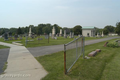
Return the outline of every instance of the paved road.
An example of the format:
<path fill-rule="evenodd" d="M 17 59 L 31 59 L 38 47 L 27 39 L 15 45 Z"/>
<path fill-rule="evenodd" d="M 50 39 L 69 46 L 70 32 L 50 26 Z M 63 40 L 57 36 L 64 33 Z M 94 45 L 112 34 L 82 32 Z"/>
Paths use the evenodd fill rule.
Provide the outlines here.
<path fill-rule="evenodd" d="M 0 49 L 0 74 L 3 73 L 3 70 L 2 70 L 5 63 L 5 61 L 6 63 L 8 58 L 9 52 L 9 48 L 5 48 L 7 49 Z"/>
<path fill-rule="evenodd" d="M 63 45 L 64 46 L 63 44 L 61 45 L 48 46 L 38 47 L 32 48 L 28 48 L 28 49 L 30 52 L 30 54 L 31 52 L 34 57 L 42 56 L 47 54 L 51 54 L 57 52 L 65 50 L 64 49 Z M 109 37 L 107 38 L 99 39 L 93 40 L 85 41 L 85 45 L 88 45 L 100 42 L 110 40 L 111 39 L 120 38 L 120 37 Z"/>

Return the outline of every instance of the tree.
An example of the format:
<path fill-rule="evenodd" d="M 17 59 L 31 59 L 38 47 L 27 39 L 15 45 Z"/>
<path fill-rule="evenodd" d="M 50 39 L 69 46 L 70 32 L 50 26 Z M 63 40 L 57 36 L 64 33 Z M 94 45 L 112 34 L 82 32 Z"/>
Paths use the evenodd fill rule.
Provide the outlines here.
<path fill-rule="evenodd" d="M 66 34 L 68 34 L 72 31 L 68 28 L 66 27 L 63 28 L 63 34 L 65 29 L 66 30 Z"/>
<path fill-rule="evenodd" d="M 73 29 L 75 35 L 77 35 L 81 34 L 82 36 L 82 27 L 80 25 L 76 25 Z"/>
<path fill-rule="evenodd" d="M 114 29 L 115 31 L 115 27 L 110 25 L 108 25 L 103 28 L 105 29 L 106 28 L 107 29 L 109 33 L 111 33 L 115 32 Z"/>
<path fill-rule="evenodd" d="M 17 28 L 10 28 L 9 32 L 10 31 L 13 35 L 13 33 L 16 34 L 17 32 Z"/>
<path fill-rule="evenodd" d="M 42 30 L 45 34 L 49 34 L 50 32 L 49 27 L 45 26 L 47 27 L 43 27 Z"/>
<path fill-rule="evenodd" d="M 100 29 L 96 27 L 95 28 L 95 35 L 97 35 L 97 33 L 100 33 Z"/>
<path fill-rule="evenodd" d="M 103 31 L 103 33 L 104 35 L 108 35 L 109 31 L 105 28 Z"/>
<path fill-rule="evenodd" d="M 60 32 L 60 29 L 58 25 L 56 24 L 54 24 L 53 27 L 55 27 L 55 31 L 57 32 L 55 32 L 56 34 Z"/>
<path fill-rule="evenodd" d="M 20 27 L 17 29 L 17 34 L 22 34 L 22 31 Z"/>
<path fill-rule="evenodd" d="M 115 31 L 119 36 L 120 34 L 120 22 L 117 22 L 116 25 Z"/>

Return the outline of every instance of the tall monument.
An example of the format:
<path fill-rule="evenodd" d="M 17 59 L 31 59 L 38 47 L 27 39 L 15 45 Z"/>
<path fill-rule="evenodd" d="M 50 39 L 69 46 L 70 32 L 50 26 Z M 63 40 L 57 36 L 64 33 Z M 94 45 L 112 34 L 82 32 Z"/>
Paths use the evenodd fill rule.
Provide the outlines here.
<path fill-rule="evenodd" d="M 32 36 L 31 27 L 29 29 L 29 37 L 31 37 Z"/>
<path fill-rule="evenodd" d="M 104 35 L 102 30 L 102 32 L 102 38 Z"/>
<path fill-rule="evenodd" d="M 52 38 L 56 37 L 55 36 L 55 27 L 53 27 L 52 32 Z"/>
<path fill-rule="evenodd" d="M 72 32 L 70 32 L 69 38 L 72 38 Z"/>
<path fill-rule="evenodd" d="M 60 36 L 62 36 L 62 29 L 60 29 Z"/>
<path fill-rule="evenodd" d="M 64 32 L 64 38 L 67 38 L 66 31 L 65 29 Z"/>

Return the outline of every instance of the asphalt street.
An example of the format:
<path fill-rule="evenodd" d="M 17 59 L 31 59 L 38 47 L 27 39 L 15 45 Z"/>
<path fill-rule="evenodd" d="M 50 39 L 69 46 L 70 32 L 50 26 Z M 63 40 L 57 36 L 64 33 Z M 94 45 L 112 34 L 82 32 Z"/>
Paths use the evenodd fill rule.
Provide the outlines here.
<path fill-rule="evenodd" d="M 45 55 L 55 53 L 60 51 L 64 51 L 64 44 L 60 45 L 58 45 L 48 46 L 39 47 L 31 48 L 27 48 L 34 57 L 42 56 Z M 120 38 L 120 37 L 109 37 L 100 39 L 92 40 L 85 41 L 85 45 L 88 45 L 100 42 L 109 40 L 117 38 Z M 75 47 L 70 47 L 73 48 Z M 70 49 L 70 48 L 69 47 L 69 49 Z"/>
<path fill-rule="evenodd" d="M 7 49 L 0 49 L 0 74 L 4 71 L 2 70 L 5 63 L 5 61 L 6 63 L 8 58 L 9 52 L 9 48 L 5 48 Z"/>

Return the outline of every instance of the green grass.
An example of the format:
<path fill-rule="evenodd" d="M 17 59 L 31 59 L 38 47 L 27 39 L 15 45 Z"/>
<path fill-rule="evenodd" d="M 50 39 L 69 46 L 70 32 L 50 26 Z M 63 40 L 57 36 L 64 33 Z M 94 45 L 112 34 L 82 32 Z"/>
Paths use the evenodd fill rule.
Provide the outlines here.
<path fill-rule="evenodd" d="M 1 45 L 0 44 L 0 49 L 9 48 L 9 47 Z"/>
<path fill-rule="evenodd" d="M 26 47 L 32 47 L 45 46 L 56 45 L 65 44 L 75 39 L 73 38 L 66 38 L 66 39 L 62 37 L 57 37 L 57 40 L 51 38 L 50 37 L 49 42 L 48 44 L 48 40 L 47 38 L 46 40 L 44 36 L 41 36 L 39 37 L 44 39 L 39 41 L 38 42 L 37 38 L 31 39 L 32 38 L 28 38 L 28 40 L 33 40 L 35 41 L 30 41 L 28 42 Z M 19 40 L 12 40 L 4 41 L 3 37 L 2 39 L 1 37 L 0 41 L 8 43 L 11 43 L 15 41 L 22 41 L 19 43 L 23 44 L 24 47 L 25 45 L 25 38 L 24 36 L 22 40 L 18 39 Z M 104 37 L 99 38 L 93 37 L 85 37 L 85 40 L 90 40 L 97 39 L 106 38 Z M 76 36 L 76 38 L 77 38 L 77 37 Z"/>
<path fill-rule="evenodd" d="M 3 73 L 2 74 L 6 73 L 4 72 L 7 68 L 8 64 L 7 66 L 8 62 L 5 62 L 5 63 L 2 70 L 3 70 Z"/>
<path fill-rule="evenodd" d="M 64 59 L 63 53 L 64 53 L 63 51 L 48 55 L 37 57 L 36 58 L 43 66 L 48 72 L 49 74 L 41 80 L 120 80 L 120 75 L 119 77 L 120 71 L 120 63 L 119 65 L 120 60 L 119 58 L 120 56 L 119 51 L 120 53 L 120 48 L 104 47 L 103 46 L 105 42 L 102 42 L 98 43 L 90 45 L 85 46 L 85 55 L 87 55 L 92 51 L 96 49 L 100 49 L 103 51 L 99 53 L 94 57 L 89 58 L 91 59 L 83 59 L 82 56 L 81 56 L 72 68 L 66 76 L 64 73 L 64 62 L 63 57 Z M 114 40 L 110 40 L 110 41 L 114 41 L 115 39 Z"/>

